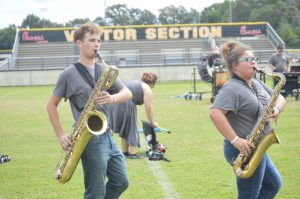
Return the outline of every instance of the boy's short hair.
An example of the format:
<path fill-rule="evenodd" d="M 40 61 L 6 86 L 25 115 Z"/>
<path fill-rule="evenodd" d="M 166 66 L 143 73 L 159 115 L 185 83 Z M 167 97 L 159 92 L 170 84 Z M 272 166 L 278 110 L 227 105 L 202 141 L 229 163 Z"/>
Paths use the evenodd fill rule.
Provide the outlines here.
<path fill-rule="evenodd" d="M 284 48 L 282 44 L 278 44 L 280 45 L 277 45 L 277 50 L 283 50 Z"/>
<path fill-rule="evenodd" d="M 86 33 L 89 32 L 91 35 L 98 34 L 101 36 L 102 34 L 102 29 L 99 27 L 98 27 L 91 23 L 85 23 L 87 24 L 83 24 L 79 29 L 77 29 L 74 33 L 73 41 L 76 42 L 77 40 L 81 40 L 81 41 L 83 40 Z"/>

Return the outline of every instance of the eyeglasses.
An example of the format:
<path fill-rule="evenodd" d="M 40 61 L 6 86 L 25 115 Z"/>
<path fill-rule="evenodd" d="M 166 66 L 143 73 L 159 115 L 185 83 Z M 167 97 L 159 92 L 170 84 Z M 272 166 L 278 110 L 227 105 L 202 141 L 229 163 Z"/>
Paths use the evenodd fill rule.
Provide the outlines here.
<path fill-rule="evenodd" d="M 237 61 L 240 62 L 245 62 L 252 63 L 253 61 L 258 62 L 259 60 L 259 58 L 257 57 L 242 57 Z"/>

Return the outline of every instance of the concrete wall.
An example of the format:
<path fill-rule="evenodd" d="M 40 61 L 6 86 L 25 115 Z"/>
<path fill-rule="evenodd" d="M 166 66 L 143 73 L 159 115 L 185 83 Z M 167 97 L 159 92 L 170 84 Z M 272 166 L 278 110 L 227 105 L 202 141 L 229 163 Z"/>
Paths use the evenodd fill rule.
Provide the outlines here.
<path fill-rule="evenodd" d="M 158 82 L 174 81 L 191 80 L 193 76 L 192 75 L 195 71 L 197 79 L 201 79 L 200 78 L 199 74 L 195 66 L 166 66 L 162 67 L 154 67 L 132 68 L 120 68 L 119 76 L 122 80 L 139 79 L 144 72 L 154 72 L 158 77 Z M 20 86 L 41 85 L 54 85 L 58 77 L 62 70 L 47 70 L 43 71 L 0 71 L 0 86 Z"/>
<path fill-rule="evenodd" d="M 131 68 L 119 68 L 119 77 L 123 80 L 140 79 L 144 72 L 151 72 L 155 73 L 158 77 L 158 82 L 182 81 L 187 80 L 193 80 L 194 74 L 195 73 L 196 80 L 200 80 L 201 78 L 198 72 L 196 64 L 195 66 L 174 66 L 152 67 L 143 67 L 141 68 L 137 67 Z M 43 85 L 54 85 L 58 77 L 62 70 L 46 70 L 42 71 L 0 71 L 0 86 L 20 86 Z M 272 72 L 269 67 L 264 64 L 258 66 L 258 68 L 270 73 Z"/>

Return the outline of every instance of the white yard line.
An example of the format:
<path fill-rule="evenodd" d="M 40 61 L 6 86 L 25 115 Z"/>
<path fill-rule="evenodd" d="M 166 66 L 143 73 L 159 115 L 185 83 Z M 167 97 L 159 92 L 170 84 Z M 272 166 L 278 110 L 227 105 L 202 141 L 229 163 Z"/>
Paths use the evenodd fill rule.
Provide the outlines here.
<path fill-rule="evenodd" d="M 4 98 L 8 97 L 12 95 L 18 94 L 23 92 L 27 92 L 28 89 L 23 89 L 21 90 L 20 90 L 8 93 L 4 95 L 5 94 L 1 95 L 0 93 L 0 98 Z"/>
<path fill-rule="evenodd" d="M 153 161 L 147 160 L 149 168 L 155 176 L 157 184 L 159 185 L 162 191 L 164 198 L 165 199 L 180 199 L 180 197 L 173 186 L 172 182 L 171 181 L 167 175 L 163 170 L 161 167 L 159 162 L 163 160 L 157 161 Z M 142 146 L 146 146 L 144 147 L 147 151 L 147 144 L 144 137 L 141 135 L 140 137 Z M 168 164 L 170 163 L 165 163 Z"/>

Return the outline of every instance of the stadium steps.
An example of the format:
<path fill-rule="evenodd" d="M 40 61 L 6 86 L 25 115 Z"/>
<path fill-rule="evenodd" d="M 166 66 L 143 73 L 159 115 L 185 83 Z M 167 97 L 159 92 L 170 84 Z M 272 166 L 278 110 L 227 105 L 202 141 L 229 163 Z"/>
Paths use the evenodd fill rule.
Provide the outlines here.
<path fill-rule="evenodd" d="M 204 39 L 189 39 L 184 40 L 155 40 L 151 41 L 147 40 L 135 41 L 109 41 L 111 42 L 102 41 L 101 46 L 101 54 L 106 63 L 116 65 L 120 67 L 125 66 L 162 65 L 173 65 L 185 63 L 186 64 L 197 64 L 201 54 L 205 53 Z M 24 43 L 20 44 L 18 52 L 18 58 L 16 64 L 16 68 L 19 70 L 50 69 L 58 69 L 66 67 L 78 60 L 74 56 L 75 50 L 73 42 L 58 42 L 56 43 L 41 43 L 29 44 Z M 255 52 L 255 53 L 263 62 L 267 62 L 274 48 L 267 38 L 232 38 L 233 39 L 237 39 L 251 46 Z M 215 38 L 216 42 L 218 46 L 231 38 Z"/>
<path fill-rule="evenodd" d="M 30 43 L 26 43 L 20 44 L 18 51 L 18 58 L 15 67 L 19 70 L 23 70 L 46 69 L 59 69 L 64 68 L 70 64 L 74 62 L 74 47 L 73 43 L 58 42 L 56 43 L 36 43 L 34 44 Z"/>
<path fill-rule="evenodd" d="M 138 41 L 107 42 L 103 42 L 101 47 L 101 51 L 107 52 L 115 55 L 115 60 L 121 59 L 123 58 L 128 59 L 127 55 L 136 53 L 136 61 L 141 65 L 147 64 L 147 65 L 151 64 L 155 65 L 156 64 L 165 64 L 166 59 L 174 57 L 179 61 L 184 59 L 187 60 L 199 60 L 200 53 L 203 46 L 201 40 L 197 39 L 198 40 L 157 40 L 149 41 L 145 40 L 136 42 Z M 185 55 L 180 60 L 176 55 L 184 53 Z M 191 51 L 193 54 L 189 55 Z M 189 56 L 185 56 L 188 54 Z M 197 54 L 198 56 L 194 55 Z M 172 64 L 171 62 L 168 63 Z"/>
<path fill-rule="evenodd" d="M 273 52 L 275 52 L 275 48 L 269 40 L 265 37 L 247 37 L 241 38 L 220 38 L 216 39 L 216 42 L 218 46 L 221 46 L 221 44 L 231 39 L 239 40 L 245 44 L 249 45 L 253 50 L 255 54 L 259 59 L 261 63 L 267 63 L 269 59 Z"/>

